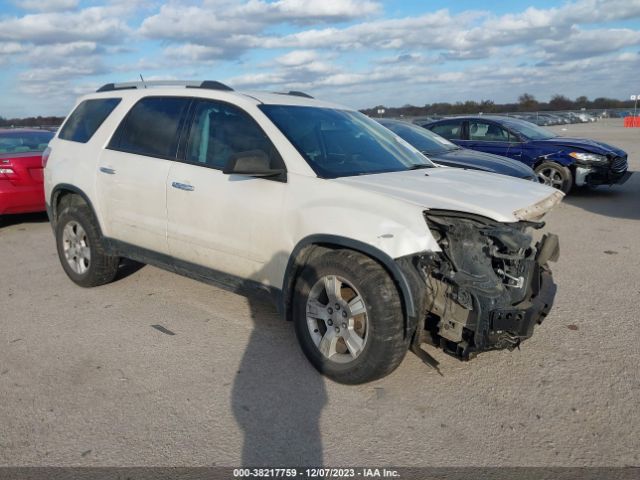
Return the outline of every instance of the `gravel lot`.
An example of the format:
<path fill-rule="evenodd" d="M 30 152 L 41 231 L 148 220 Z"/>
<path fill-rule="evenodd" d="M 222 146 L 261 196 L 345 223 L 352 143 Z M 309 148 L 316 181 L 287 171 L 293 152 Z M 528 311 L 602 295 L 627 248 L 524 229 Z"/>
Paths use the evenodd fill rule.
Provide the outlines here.
<path fill-rule="evenodd" d="M 116 283 L 86 291 L 69 282 L 58 263 L 52 233 L 45 217 L 33 214 L 5 220 L 0 230 L 0 465 L 129 466 L 140 465 L 284 465 L 507 466 L 616 466 L 640 464 L 640 355 L 638 318 L 640 295 L 640 174 L 635 174 L 624 186 L 573 193 L 548 218 L 548 230 L 560 234 L 562 256 L 553 269 L 559 288 L 553 312 L 520 351 L 483 353 L 472 362 L 462 363 L 434 349 L 429 350 L 440 362 L 441 376 L 410 353 L 397 371 L 381 381 L 357 387 L 341 386 L 321 377 L 310 367 L 297 345 L 292 325 L 280 320 L 273 307 L 148 266 L 129 273 Z M 603 139 L 628 151 L 631 170 L 640 171 L 640 129 L 624 129 L 618 119 L 591 124 L 565 126 L 560 134 Z M 159 324 L 176 334 L 170 336 L 151 327 Z"/>

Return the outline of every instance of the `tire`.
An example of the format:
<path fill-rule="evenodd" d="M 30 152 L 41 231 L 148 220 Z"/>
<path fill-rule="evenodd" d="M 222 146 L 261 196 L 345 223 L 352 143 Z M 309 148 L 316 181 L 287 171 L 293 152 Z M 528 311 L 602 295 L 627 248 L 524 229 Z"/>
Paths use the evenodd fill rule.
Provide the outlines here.
<path fill-rule="evenodd" d="M 119 257 L 107 255 L 103 246 L 97 222 L 90 208 L 78 196 L 71 196 L 62 199 L 56 223 L 55 232 L 58 253 L 61 264 L 66 274 L 73 282 L 82 287 L 94 287 L 109 283 L 115 278 L 120 261 Z"/>
<path fill-rule="evenodd" d="M 398 367 L 408 350 L 410 335 L 405 335 L 403 312 L 399 293 L 394 283 L 384 268 L 369 257 L 350 250 L 332 250 L 314 258 L 303 267 L 295 286 L 293 301 L 293 318 L 296 334 L 304 354 L 318 371 L 337 382 L 347 384 L 360 384 L 386 376 Z M 339 298 L 330 299 L 328 291 L 339 292 Z M 321 346 L 329 354 L 322 353 Z"/>
<path fill-rule="evenodd" d="M 563 166 L 555 162 L 549 161 L 544 161 L 535 168 L 535 172 L 541 183 L 558 189 L 567 194 L 571 189 L 573 185 L 573 176 L 569 168 Z"/>

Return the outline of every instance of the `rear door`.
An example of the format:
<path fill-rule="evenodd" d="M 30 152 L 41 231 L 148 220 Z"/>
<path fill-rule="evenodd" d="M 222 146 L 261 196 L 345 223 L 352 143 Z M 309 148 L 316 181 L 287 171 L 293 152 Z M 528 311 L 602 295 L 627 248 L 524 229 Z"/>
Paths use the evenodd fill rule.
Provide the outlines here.
<path fill-rule="evenodd" d="M 271 157 L 273 168 L 282 167 L 282 160 L 270 140 L 253 118 L 238 107 L 224 102 L 202 99 L 194 103 L 191 125 L 185 139 L 181 161 L 172 164 L 167 182 L 168 241 L 171 255 L 175 258 L 242 278 L 251 278 L 262 283 L 267 279 L 255 276 L 273 256 L 281 233 L 279 228 L 286 184 L 272 179 L 223 174 L 223 169 L 232 155 L 242 152 L 261 150 Z"/>
<path fill-rule="evenodd" d="M 103 229 L 106 236 L 159 253 L 168 254 L 166 208 L 166 183 L 170 167 L 176 157 L 180 134 L 191 102 L 189 98 L 170 96 L 151 96 L 139 100 L 124 118 L 99 159 L 96 187 L 103 217 Z"/>

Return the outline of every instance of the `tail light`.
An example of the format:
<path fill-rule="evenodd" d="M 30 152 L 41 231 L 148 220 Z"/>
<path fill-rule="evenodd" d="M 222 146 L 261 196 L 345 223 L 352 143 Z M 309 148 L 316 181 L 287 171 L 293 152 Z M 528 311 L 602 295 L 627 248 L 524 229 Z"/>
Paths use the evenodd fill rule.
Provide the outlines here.
<path fill-rule="evenodd" d="M 0 179 L 10 179 L 15 176 L 15 172 L 12 168 L 4 167 L 0 167 Z"/>
<path fill-rule="evenodd" d="M 52 148 L 48 147 L 43 151 L 42 156 L 42 167 L 45 168 L 47 168 L 46 167 L 49 157 L 51 153 L 51 149 Z"/>

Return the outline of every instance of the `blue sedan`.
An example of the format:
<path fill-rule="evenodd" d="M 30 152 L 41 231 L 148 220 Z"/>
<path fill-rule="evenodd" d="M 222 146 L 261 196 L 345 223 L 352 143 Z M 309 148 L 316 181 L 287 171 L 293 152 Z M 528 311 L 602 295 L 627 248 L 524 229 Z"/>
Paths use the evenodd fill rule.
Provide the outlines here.
<path fill-rule="evenodd" d="M 625 182 L 631 174 L 628 170 L 627 153 L 619 148 L 593 140 L 558 136 L 553 132 L 526 121 L 509 117 L 508 116 L 468 116 L 442 119 L 423 126 L 462 147 L 512 158 L 520 161 L 534 169 L 541 182 L 559 189 L 566 193 L 574 186 L 591 186 L 621 184 Z"/>
<path fill-rule="evenodd" d="M 388 119 L 375 119 L 381 124 L 393 132 L 438 164 L 453 167 L 477 170 L 506 175 L 538 182 L 534 170 L 520 162 L 504 157 L 462 148 L 443 138 L 417 125 L 403 121 Z"/>

